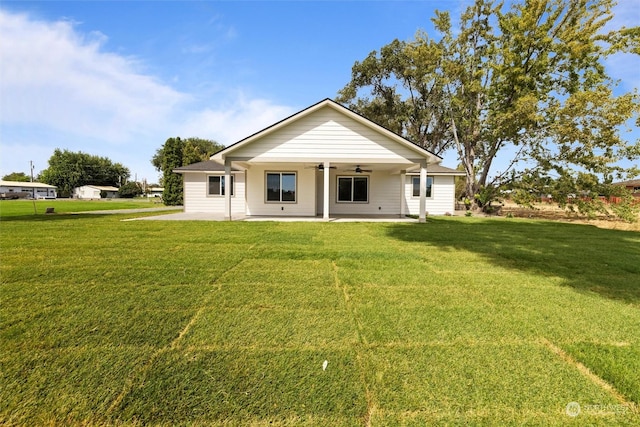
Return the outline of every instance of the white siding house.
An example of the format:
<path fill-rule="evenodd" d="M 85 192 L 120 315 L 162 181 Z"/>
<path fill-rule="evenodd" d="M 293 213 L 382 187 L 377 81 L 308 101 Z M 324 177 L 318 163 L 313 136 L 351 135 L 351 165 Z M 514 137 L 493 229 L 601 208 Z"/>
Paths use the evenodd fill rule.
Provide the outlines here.
<path fill-rule="evenodd" d="M 18 198 L 55 199 L 57 195 L 55 186 L 37 182 L 28 182 L 10 181 L 0 180 L 0 198 Z"/>
<path fill-rule="evenodd" d="M 109 198 L 113 198 L 117 197 L 118 191 L 118 187 L 108 186 L 87 185 L 83 186 L 74 188 L 73 197 L 79 199 L 94 199 Z M 103 194 L 106 197 L 102 197 Z"/>
<path fill-rule="evenodd" d="M 229 219 L 240 216 L 321 216 L 327 220 L 333 215 L 417 215 L 423 222 L 427 212 L 434 215 L 452 213 L 454 209 L 454 176 L 462 174 L 440 165 L 442 158 L 414 144 L 331 100 L 326 99 L 228 147 L 213 155 L 210 160 L 175 169 L 184 176 L 184 212 L 208 212 L 220 214 Z M 226 191 L 226 182 L 231 182 L 232 192 Z"/>
<path fill-rule="evenodd" d="M 163 194 L 164 188 L 162 187 L 148 187 L 147 190 L 146 197 L 151 198 L 161 198 Z"/>

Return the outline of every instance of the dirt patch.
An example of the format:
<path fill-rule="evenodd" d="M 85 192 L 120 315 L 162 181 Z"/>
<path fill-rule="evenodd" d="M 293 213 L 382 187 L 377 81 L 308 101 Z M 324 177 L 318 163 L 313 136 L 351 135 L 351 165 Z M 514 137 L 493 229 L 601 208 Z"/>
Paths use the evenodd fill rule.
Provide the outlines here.
<path fill-rule="evenodd" d="M 561 208 L 554 204 L 542 203 L 535 205 L 533 209 L 521 207 L 513 203 L 506 202 L 501 211 L 501 216 L 511 216 L 521 218 L 543 219 L 566 222 L 592 225 L 601 228 L 640 232 L 640 214 L 638 217 L 638 221 L 634 223 L 630 223 L 610 217 L 600 216 L 595 219 L 588 219 L 566 209 Z"/>

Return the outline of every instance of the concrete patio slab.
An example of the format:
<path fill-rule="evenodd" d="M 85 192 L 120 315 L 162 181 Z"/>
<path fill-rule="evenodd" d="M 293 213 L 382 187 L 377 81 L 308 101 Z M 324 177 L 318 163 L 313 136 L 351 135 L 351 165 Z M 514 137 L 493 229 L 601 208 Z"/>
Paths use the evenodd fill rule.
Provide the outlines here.
<path fill-rule="evenodd" d="M 321 217 L 284 217 L 262 216 L 236 216 L 231 219 L 234 221 L 245 221 L 252 222 L 263 221 L 286 222 L 398 222 L 417 223 L 418 219 L 407 217 L 372 215 L 341 215 L 339 216 L 333 216 L 329 219 L 325 220 Z M 178 212 L 180 213 L 166 214 L 162 215 L 128 219 L 128 221 L 137 220 L 144 221 L 148 220 L 171 221 L 225 221 L 224 217 L 220 215 L 209 213 L 192 213 Z"/>

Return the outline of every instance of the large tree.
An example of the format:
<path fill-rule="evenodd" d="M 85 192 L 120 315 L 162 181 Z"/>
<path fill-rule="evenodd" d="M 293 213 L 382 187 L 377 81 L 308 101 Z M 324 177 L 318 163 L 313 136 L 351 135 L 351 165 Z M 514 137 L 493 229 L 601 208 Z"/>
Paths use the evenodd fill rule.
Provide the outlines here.
<path fill-rule="evenodd" d="M 162 172 L 163 198 L 164 203 L 168 205 L 181 205 L 183 202 L 183 187 L 181 175 L 174 173 L 173 169 L 209 159 L 212 154 L 224 148 L 224 147 L 216 142 L 200 138 L 191 138 L 183 139 L 177 137 L 167 139 L 163 146 L 157 150 L 151 161 L 152 165 L 159 171 Z"/>
<path fill-rule="evenodd" d="M 434 40 L 421 31 L 411 42 L 394 41 L 353 66 L 351 82 L 340 92 L 339 100 L 365 115 L 386 125 L 436 153 L 454 148 L 466 173 L 466 193 L 470 196 L 490 193 L 499 184 L 527 182 L 529 194 L 540 190 L 538 183 L 555 183 L 554 177 L 561 177 L 566 194 L 576 193 L 596 195 L 603 192 L 603 184 L 640 173 L 637 168 L 624 168 L 621 161 L 639 159 L 640 141 L 627 141 L 621 137 L 621 129 L 640 114 L 638 93 L 614 94 L 616 83 L 606 74 L 604 62 L 607 56 L 617 52 L 640 53 L 640 27 L 604 32 L 604 26 L 612 17 L 612 2 L 608 0 L 528 0 L 511 2 L 508 9 L 489 0 L 478 0 L 460 16 L 459 29 L 453 29 L 448 12 L 437 12 L 432 20 L 439 35 Z M 494 171 L 495 160 L 499 157 L 508 159 L 504 170 Z M 585 174 L 594 178 L 584 180 Z"/>
<path fill-rule="evenodd" d="M 48 168 L 42 171 L 39 177 L 40 181 L 58 187 L 58 193 L 63 197 L 70 197 L 75 187 L 91 184 L 98 185 L 120 186 L 125 183 L 130 176 L 130 170 L 119 163 L 113 163 L 110 159 L 81 152 L 72 152 L 68 150 L 55 149 L 48 162 Z"/>
<path fill-rule="evenodd" d="M 224 146 L 214 141 L 194 137 L 179 140 L 182 145 L 182 162 L 181 166 L 190 164 L 209 159 L 211 155 L 218 151 L 222 150 Z M 157 150 L 151 160 L 152 165 L 160 172 L 163 172 L 162 165 L 164 154 L 165 144 Z"/>

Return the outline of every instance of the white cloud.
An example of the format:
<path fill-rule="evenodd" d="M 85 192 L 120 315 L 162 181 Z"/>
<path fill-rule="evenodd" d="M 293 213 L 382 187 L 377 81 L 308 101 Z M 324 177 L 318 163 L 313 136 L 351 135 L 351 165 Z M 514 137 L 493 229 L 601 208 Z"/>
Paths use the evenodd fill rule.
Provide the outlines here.
<path fill-rule="evenodd" d="M 2 122 L 22 124 L 35 123 L 82 136 L 99 136 L 108 141 L 115 142 L 126 139 L 134 134 L 147 133 L 154 120 L 163 121 L 179 103 L 189 100 L 187 96 L 137 71 L 137 60 L 102 51 L 107 37 L 95 32 L 86 37 L 76 32 L 73 23 L 65 21 L 50 23 L 31 20 L 25 15 L 16 15 L 0 11 L 0 56 L 2 63 L 2 79 L 0 83 L 2 116 Z"/>
<path fill-rule="evenodd" d="M 29 160 L 34 160 L 39 170 L 46 168 L 48 160 L 55 148 L 68 149 L 108 157 L 130 168 L 132 174 L 153 179 L 157 175 L 150 163 L 151 157 L 167 138 L 173 136 L 210 138 L 226 144 L 234 142 L 291 114 L 292 108 L 275 104 L 265 99 L 252 99 L 240 89 L 227 87 L 224 81 L 198 82 L 193 94 L 182 92 L 144 72 L 144 60 L 120 55 L 107 50 L 108 36 L 99 32 L 80 32 L 78 23 L 67 21 L 50 22 L 34 20 L 29 15 L 0 11 L 0 174 L 16 171 L 28 171 Z M 209 96 L 202 94 L 203 87 L 214 88 Z M 216 101 L 198 104 L 205 97 Z"/>

